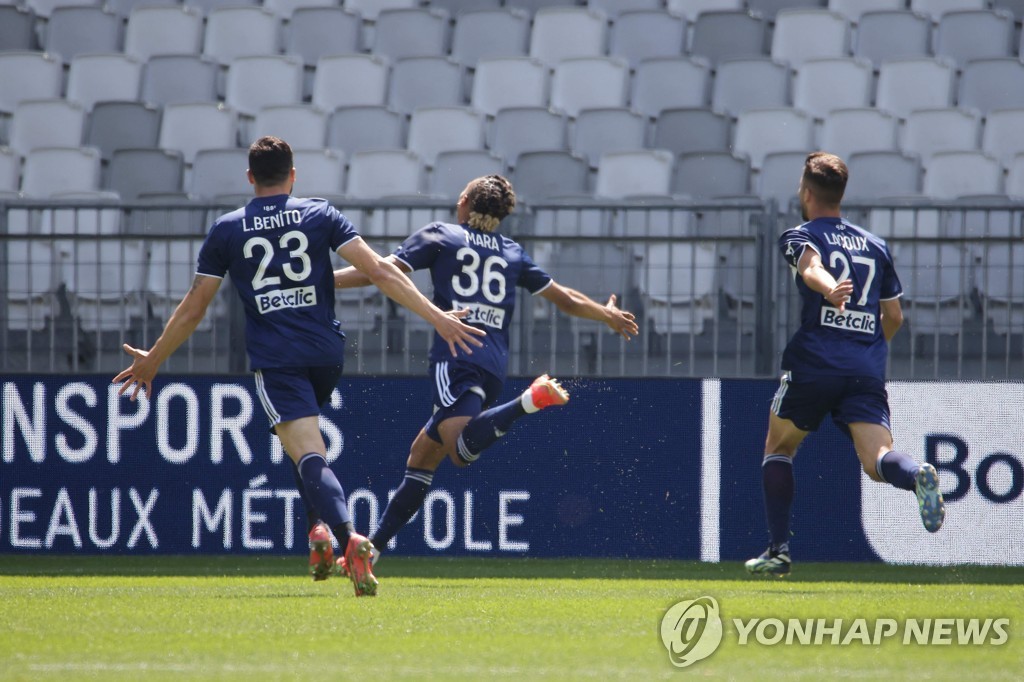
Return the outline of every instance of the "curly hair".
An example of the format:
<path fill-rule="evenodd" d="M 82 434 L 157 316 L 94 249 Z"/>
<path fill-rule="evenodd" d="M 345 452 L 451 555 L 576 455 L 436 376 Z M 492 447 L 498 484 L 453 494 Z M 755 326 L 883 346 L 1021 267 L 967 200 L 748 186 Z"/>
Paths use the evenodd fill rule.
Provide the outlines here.
<path fill-rule="evenodd" d="M 472 182 L 466 194 L 469 211 L 468 225 L 481 231 L 490 232 L 496 230 L 501 220 L 514 210 L 516 202 L 515 194 L 511 182 L 501 175 L 489 175 L 478 178 Z"/>

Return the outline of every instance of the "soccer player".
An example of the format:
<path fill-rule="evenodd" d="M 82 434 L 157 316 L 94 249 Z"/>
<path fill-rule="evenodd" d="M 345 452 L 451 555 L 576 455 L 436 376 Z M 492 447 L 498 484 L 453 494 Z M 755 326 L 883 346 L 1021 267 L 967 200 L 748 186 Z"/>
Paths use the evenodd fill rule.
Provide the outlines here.
<path fill-rule="evenodd" d="M 470 355 L 461 352 L 454 359 L 446 352 L 444 339 L 436 336 L 429 356 L 434 412 L 412 443 L 404 479 L 386 508 L 377 531 L 372 535 L 374 561 L 384 547 L 422 506 L 436 469 L 446 457 L 459 467 L 476 461 L 482 452 L 508 431 L 517 419 L 547 407 L 565 404 L 570 396 L 553 377 L 540 375 L 524 393 L 507 403 L 495 406 L 507 373 L 509 330 L 515 307 L 517 286 L 547 299 L 566 314 L 602 322 L 628 340 L 639 332 L 633 314 L 618 308 L 614 293 L 604 306 L 575 290 L 560 285 L 534 263 L 517 242 L 497 232 L 500 222 L 515 209 L 515 195 L 511 182 L 498 174 L 472 179 L 458 198 L 456 212 L 457 224 L 430 223 L 406 239 L 388 259 L 404 271 L 430 269 L 435 305 L 468 312 L 465 321 L 486 332 L 483 346 Z M 351 267 L 335 271 L 335 285 L 340 289 L 368 284 L 365 274 Z M 344 573 L 346 559 L 337 561 Z"/>
<path fill-rule="evenodd" d="M 405 274 L 367 246 L 351 223 L 325 200 L 290 197 L 296 176 L 291 149 L 286 142 L 274 137 L 261 137 L 250 146 L 248 177 L 256 196 L 244 207 L 221 216 L 213 224 L 200 251 L 196 277 L 150 350 L 122 346 L 134 360 L 112 380 L 123 383 L 118 394 L 124 395 L 133 384 L 132 401 L 142 390 L 150 398 L 154 379 L 161 365 L 194 331 L 228 273 L 246 312 L 246 347 L 258 394 L 274 431 L 299 472 L 302 497 L 315 506 L 343 549 L 357 596 L 375 595 L 378 584 L 370 568 L 371 541 L 354 531 L 341 484 L 325 460 L 326 447 L 318 425 L 320 409 L 338 383 L 342 371 L 344 336 L 334 315 L 333 269 L 329 253 L 336 252 L 391 298 L 427 319 L 438 330 L 439 346 L 454 356 L 457 349 L 468 355 L 482 333 L 459 320 L 466 313 L 442 312 L 419 292 Z M 316 526 L 310 538 L 317 561 L 335 562 L 326 528 Z"/>
<path fill-rule="evenodd" d="M 903 291 L 885 241 L 841 218 L 841 202 L 849 175 L 845 163 L 835 155 L 817 151 L 807 156 L 798 190 L 804 224 L 784 232 L 778 242 L 782 255 L 795 272 L 795 282 L 802 301 L 801 324 L 784 350 L 782 361 L 783 377 L 771 405 L 762 469 L 764 499 L 771 544 L 762 555 L 746 562 L 746 570 L 756 574 L 787 575 L 791 569 L 789 542 L 791 505 L 794 494 L 793 456 L 808 433 L 817 429 L 826 413 L 851 440 L 864 471 L 873 480 L 916 493 L 922 522 L 929 533 L 938 531 L 944 520 L 944 504 L 935 467 L 916 463 L 909 454 L 894 449 L 885 379 L 888 344 L 902 324 L 903 317 L 899 299 Z"/>

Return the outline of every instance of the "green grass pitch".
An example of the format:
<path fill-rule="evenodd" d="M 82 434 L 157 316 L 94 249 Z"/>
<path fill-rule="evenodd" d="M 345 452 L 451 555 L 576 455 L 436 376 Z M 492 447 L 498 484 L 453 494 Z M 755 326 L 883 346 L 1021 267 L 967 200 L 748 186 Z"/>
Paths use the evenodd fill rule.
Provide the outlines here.
<path fill-rule="evenodd" d="M 355 599 L 348 581 L 336 579 L 314 584 L 304 573 L 304 557 L 89 557 L 0 555 L 0 680 L 78 679 L 131 680 L 495 679 L 737 679 L 773 678 L 789 680 L 1020 680 L 1024 671 L 1024 569 L 991 567 L 924 568 L 863 564 L 797 564 L 790 578 L 765 580 L 746 576 L 740 565 L 664 561 L 429 559 L 387 557 L 378 565 L 379 597 Z M 732 618 L 842 619 L 1008 618 L 1008 640 L 1003 645 L 918 645 L 887 639 L 878 644 L 740 645 Z M 725 625 L 722 645 L 708 658 L 683 669 L 672 666 L 659 634 L 662 617 L 674 603 L 707 595 L 718 600 Z"/>

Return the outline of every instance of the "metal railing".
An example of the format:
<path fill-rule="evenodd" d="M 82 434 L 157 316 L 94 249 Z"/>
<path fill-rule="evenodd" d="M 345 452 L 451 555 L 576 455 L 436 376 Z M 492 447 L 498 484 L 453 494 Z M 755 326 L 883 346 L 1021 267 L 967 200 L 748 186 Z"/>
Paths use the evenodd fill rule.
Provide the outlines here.
<path fill-rule="evenodd" d="M 789 270 L 776 251 L 780 230 L 801 222 L 791 207 L 779 211 L 773 203 L 749 198 L 698 203 L 654 198 L 623 201 L 572 200 L 522 206 L 502 225 L 554 279 L 604 302 L 614 292 L 621 306 L 637 313 L 642 335 L 627 343 L 602 325 L 562 315 L 544 300 L 521 292 L 510 347 L 510 374 L 527 376 L 546 370 L 563 375 L 672 377 L 677 376 L 762 377 L 776 375 L 782 349 L 799 321 L 799 308 Z M 6 275 L 0 281 L 0 370 L 7 372 L 117 372 L 126 362 L 120 344 L 149 346 L 192 281 L 199 245 L 214 218 L 234 205 L 177 202 L 70 202 L 11 200 L 0 203 L 0 246 Z M 845 204 L 848 217 L 889 240 L 906 293 L 903 302 L 907 323 L 891 345 L 891 378 L 1019 379 L 1024 371 L 1024 204 L 987 200 L 950 203 L 902 201 Z M 336 309 L 349 340 L 346 365 L 349 373 L 418 374 L 425 372 L 432 329 L 370 288 L 337 292 Z M 232 287 L 224 285 L 199 330 L 165 365 L 165 372 L 245 373 L 244 320 Z M 339 206 L 376 250 L 388 253 L 407 235 L 430 221 L 453 219 L 449 201 L 342 202 Z M 429 276 L 413 273 L 415 283 L 429 293 Z"/>

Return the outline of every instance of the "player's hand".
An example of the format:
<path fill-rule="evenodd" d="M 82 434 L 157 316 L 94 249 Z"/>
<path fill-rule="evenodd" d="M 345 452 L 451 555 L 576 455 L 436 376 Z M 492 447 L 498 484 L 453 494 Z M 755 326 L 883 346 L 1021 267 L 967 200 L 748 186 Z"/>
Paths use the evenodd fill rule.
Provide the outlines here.
<path fill-rule="evenodd" d="M 448 344 L 452 356 L 457 358 L 457 348 L 461 348 L 468 356 L 473 353 L 471 346 L 482 347 L 484 343 L 476 337 L 486 336 L 486 332 L 466 324 L 462 321 L 471 311 L 463 309 L 446 311 L 435 326 L 436 331 Z"/>
<path fill-rule="evenodd" d="M 853 292 L 853 284 L 851 280 L 847 279 L 833 287 L 825 297 L 832 305 L 838 308 L 840 312 L 845 312 L 845 304 L 851 299 Z"/>
<path fill-rule="evenodd" d="M 118 391 L 118 395 L 124 395 L 134 383 L 134 390 L 130 396 L 130 401 L 135 401 L 141 389 L 147 398 L 151 396 L 152 381 L 156 374 L 156 370 L 148 368 L 149 351 L 135 348 L 127 344 L 123 344 L 123 350 L 134 358 L 132 365 L 122 371 L 113 379 L 112 383 L 124 382 Z"/>
<path fill-rule="evenodd" d="M 634 315 L 630 312 L 619 309 L 616 304 L 616 295 L 612 294 L 609 298 L 605 306 L 610 314 L 610 318 L 606 322 L 611 329 L 628 340 L 637 335 L 639 331 Z"/>

